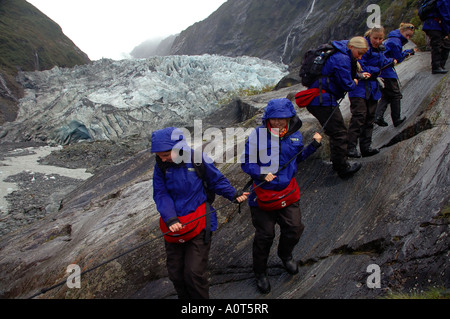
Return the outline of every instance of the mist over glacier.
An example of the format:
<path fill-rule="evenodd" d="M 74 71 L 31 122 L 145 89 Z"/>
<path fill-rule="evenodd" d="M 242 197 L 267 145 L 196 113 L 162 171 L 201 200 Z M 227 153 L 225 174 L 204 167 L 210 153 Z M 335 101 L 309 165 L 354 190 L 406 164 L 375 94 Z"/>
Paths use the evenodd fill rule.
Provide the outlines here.
<path fill-rule="evenodd" d="M 195 119 L 201 119 L 208 115 L 218 107 L 220 101 L 225 99 L 234 92 L 250 88 L 258 89 L 276 85 L 281 78 L 287 74 L 287 66 L 251 57 L 242 57 L 234 58 L 212 55 L 182 56 L 154 57 L 147 59 L 112 61 L 104 58 L 89 65 L 72 68 L 60 68 L 56 67 L 49 71 L 20 73 L 18 79 L 25 89 L 25 96 L 20 102 L 20 111 L 16 123 L 8 129 L 8 137 L 17 140 L 26 139 L 49 141 L 55 133 L 73 120 L 85 125 L 94 140 L 113 140 L 131 135 L 148 136 L 155 130 L 168 126 L 192 126 Z"/>

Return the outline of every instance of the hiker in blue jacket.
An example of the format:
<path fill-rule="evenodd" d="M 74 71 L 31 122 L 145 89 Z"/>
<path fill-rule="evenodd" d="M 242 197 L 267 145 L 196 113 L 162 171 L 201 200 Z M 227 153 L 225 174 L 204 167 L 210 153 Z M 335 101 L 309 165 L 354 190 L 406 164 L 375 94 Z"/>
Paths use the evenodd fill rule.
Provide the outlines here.
<path fill-rule="evenodd" d="M 450 48 L 450 41 L 449 37 L 450 31 L 450 0 L 437 0 L 435 6 L 432 11 L 427 17 L 423 25 L 422 29 L 430 39 L 430 43 L 432 51 L 431 53 L 432 57 L 432 74 L 445 74 L 448 72 L 445 68 L 446 63 L 449 56 Z"/>
<path fill-rule="evenodd" d="M 382 89 L 382 97 L 377 107 L 375 123 L 380 126 L 388 126 L 388 123 L 384 119 L 384 114 L 389 104 L 391 107 L 391 115 L 392 121 L 395 127 L 400 126 L 406 119 L 406 117 L 401 118 L 401 100 L 403 96 L 401 92 L 397 74 L 393 66 L 382 71 L 380 76 L 383 80 L 384 86 Z M 414 35 L 415 29 L 414 25 L 407 23 L 401 23 L 400 28 L 389 33 L 388 38 L 385 42 L 385 51 L 384 53 L 387 58 L 391 58 L 395 60 L 396 64 L 404 61 L 408 57 L 415 54 L 418 49 L 411 49 L 403 50 L 403 46 L 407 44 L 410 38 Z"/>
<path fill-rule="evenodd" d="M 384 40 L 385 32 L 383 27 L 379 26 L 371 29 L 366 33 L 365 37 L 369 45 L 369 49 L 359 62 L 363 70 L 362 77 L 354 90 L 349 92 L 350 108 L 352 115 L 349 126 L 348 133 L 348 156 L 355 158 L 372 156 L 378 154 L 379 150 L 371 147 L 375 116 L 376 108 L 377 110 L 378 101 L 381 97 L 381 91 L 378 77 L 383 69 L 394 64 L 393 59 L 386 58 L 383 53 L 382 44 Z M 357 151 L 358 140 L 361 153 Z"/>
<path fill-rule="evenodd" d="M 350 40 L 336 41 L 331 42 L 338 51 L 327 59 L 322 69 L 322 77 L 313 84 L 310 88 L 319 88 L 319 90 L 325 92 L 314 98 L 307 108 L 310 113 L 317 118 L 324 129 L 325 134 L 329 135 L 330 141 L 331 161 L 334 169 L 341 178 L 348 178 L 355 174 L 363 166 L 359 163 L 349 163 L 347 158 L 348 144 L 348 132 L 340 109 L 336 109 L 339 105 L 338 101 L 344 97 L 346 93 L 355 89 L 358 83 L 357 77 L 358 69 L 358 62 L 368 49 L 367 41 L 362 37 L 355 37 Z"/>
<path fill-rule="evenodd" d="M 209 240 L 210 232 L 217 230 L 217 217 L 215 212 L 207 216 L 207 193 L 202 180 L 205 180 L 209 189 L 231 201 L 244 202 L 249 194 L 238 192 L 215 166 L 210 158 L 203 154 L 203 163 L 195 163 L 192 150 L 188 146 L 181 130 L 173 127 L 155 131 L 152 135 L 151 153 L 156 153 L 156 162 L 153 175 L 153 197 L 161 217 L 160 225 L 163 232 L 167 230 L 174 234 L 181 235 L 174 240 L 168 235 L 165 239 L 165 245 L 167 257 L 167 267 L 170 278 L 180 299 L 209 299 L 209 284 L 206 270 L 211 241 Z M 191 223 L 192 229 L 183 233 L 184 229 L 188 227 L 183 224 L 200 216 L 202 223 L 198 222 Z M 199 176 L 194 165 L 204 165 L 204 177 Z M 197 233 L 192 239 L 178 239 L 184 236 L 191 236 Z"/>
<path fill-rule="evenodd" d="M 266 107 L 263 119 L 263 124 L 252 131 L 246 143 L 241 166 L 244 172 L 250 175 L 253 181 L 253 191 L 249 197 L 249 202 L 255 233 L 253 248 L 253 268 L 256 277 L 258 289 L 263 293 L 270 293 L 270 284 L 266 273 L 269 254 L 275 235 L 275 224 L 279 223 L 281 232 L 278 249 L 278 255 L 289 274 L 296 274 L 298 270 L 298 263 L 293 259 L 292 252 L 299 240 L 304 228 L 301 219 L 301 214 L 299 206 L 300 192 L 295 178 L 298 163 L 305 160 L 320 147 L 322 136 L 317 133 L 313 136 L 314 141 L 305 148 L 303 144 L 303 139 L 299 130 L 302 125 L 291 101 L 287 99 L 276 99 L 270 101 Z M 262 201 L 266 197 L 270 198 L 267 202 Z"/>

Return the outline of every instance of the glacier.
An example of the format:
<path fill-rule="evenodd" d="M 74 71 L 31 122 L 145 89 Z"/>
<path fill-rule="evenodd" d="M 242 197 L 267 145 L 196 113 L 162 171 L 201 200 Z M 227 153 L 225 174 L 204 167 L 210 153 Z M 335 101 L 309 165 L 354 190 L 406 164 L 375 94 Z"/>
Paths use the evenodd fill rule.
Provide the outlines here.
<path fill-rule="evenodd" d="M 226 99 L 235 92 L 251 88 L 256 90 L 276 85 L 280 79 L 288 73 L 287 65 L 257 58 L 244 56 L 235 58 L 213 55 L 156 57 L 146 59 L 124 60 L 117 61 L 106 59 L 96 61 L 91 64 L 69 68 L 56 67 L 50 70 L 37 72 L 19 72 L 18 80 L 25 89 L 25 96 L 20 100 L 18 117 L 12 125 L 3 127 L 3 134 L 16 141 L 23 140 L 54 141 L 61 144 L 63 139 L 58 139 L 57 134 L 70 123 L 79 123 L 85 126 L 94 140 L 114 140 L 133 135 L 148 137 L 155 130 L 168 126 L 191 127 L 195 119 L 202 119 L 210 114 Z"/>

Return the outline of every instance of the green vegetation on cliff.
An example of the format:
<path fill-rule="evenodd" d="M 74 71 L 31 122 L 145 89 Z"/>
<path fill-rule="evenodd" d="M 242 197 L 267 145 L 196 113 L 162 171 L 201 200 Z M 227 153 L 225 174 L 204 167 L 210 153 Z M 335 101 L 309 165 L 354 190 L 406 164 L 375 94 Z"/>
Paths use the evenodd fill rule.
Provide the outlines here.
<path fill-rule="evenodd" d="M 89 62 L 88 56 L 78 49 L 73 42 L 64 35 L 59 25 L 54 22 L 29 3 L 24 0 L 1 0 L 0 5 L 0 68 L 9 73 L 16 71 L 19 68 L 26 71 L 43 70 L 51 68 L 56 65 L 63 67 L 71 67 Z"/>
<path fill-rule="evenodd" d="M 55 66 L 68 67 L 90 63 L 88 56 L 84 53 L 68 38 L 64 34 L 58 25 L 32 5 L 24 0 L 0 0 L 0 125 L 6 121 L 14 121 L 17 110 L 17 100 L 22 97 L 22 89 L 15 81 L 15 76 L 19 70 L 30 71 L 50 69 Z"/>

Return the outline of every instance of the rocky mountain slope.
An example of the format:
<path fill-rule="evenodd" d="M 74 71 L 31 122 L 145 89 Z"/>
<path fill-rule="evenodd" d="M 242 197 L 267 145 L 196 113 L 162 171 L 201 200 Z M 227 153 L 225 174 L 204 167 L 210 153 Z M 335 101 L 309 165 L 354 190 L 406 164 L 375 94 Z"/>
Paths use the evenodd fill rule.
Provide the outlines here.
<path fill-rule="evenodd" d="M 408 22 L 416 16 L 416 6 L 417 0 L 397 0 L 393 1 L 379 0 L 360 0 L 356 1 L 342 0 L 294 0 L 284 1 L 262 0 L 229 0 L 206 19 L 191 26 L 175 37 L 173 36 L 165 40 L 160 47 L 150 53 L 167 55 L 186 54 L 216 54 L 228 56 L 237 56 L 248 55 L 283 63 L 295 68 L 300 64 L 303 54 L 307 49 L 329 41 L 345 39 L 355 35 L 363 35 L 367 28 L 367 20 L 373 12 L 366 12 L 369 4 L 379 4 L 381 11 L 381 22 L 389 30 L 396 29 L 401 22 Z M 145 44 L 136 48 L 135 54 L 142 54 L 145 50 Z M 172 45 L 168 46 L 169 41 Z"/>
<path fill-rule="evenodd" d="M 234 298 L 370 298 L 384 296 L 391 291 L 421 290 L 433 286 L 450 287 L 449 246 L 449 201 L 450 197 L 448 103 L 450 88 L 450 77 L 430 75 L 428 53 L 420 53 L 397 67 L 404 89 L 403 111 L 408 120 L 400 127 L 375 128 L 373 146 L 382 148 L 380 155 L 362 160 L 364 167 L 355 177 L 344 182 L 334 174 L 328 161 L 327 145 L 301 165 L 297 178 L 302 191 L 301 208 L 306 229 L 293 257 L 301 264 L 298 276 L 287 275 L 273 251 L 269 264 L 272 292 L 266 296 L 260 295 L 255 287 L 251 266 L 251 249 L 254 230 L 247 205 L 243 205 L 240 215 L 235 204 L 219 210 L 220 227 L 214 236 L 210 259 L 211 297 L 217 299 Z M 152 170 L 154 158 L 147 150 L 126 161 L 103 170 L 80 185 L 62 200 L 58 211 L 31 225 L 1 238 L 0 243 L 0 296 L 6 298 L 28 298 L 44 288 L 63 282 L 61 286 L 37 297 L 46 298 L 174 298 L 174 290 L 167 277 L 164 248 L 158 225 L 158 215 L 152 197 Z M 254 127 L 260 123 L 263 108 L 270 99 L 288 96 L 300 90 L 300 85 L 277 91 L 237 100 L 220 110 L 218 114 L 245 112 L 245 117 L 220 117 L 223 127 Z M 80 289 L 69 289 L 65 283 L 67 266 L 77 264 L 84 270 L 92 268 L 131 249 L 136 249 L 82 276 Z M 240 169 L 239 163 L 217 165 L 236 187 L 243 186 L 249 178 Z M 301 130 L 307 142 L 319 128 L 317 121 L 305 110 L 297 110 L 305 125 Z M 381 272 L 381 289 L 370 289 L 367 284 L 369 265 L 379 265 Z M 341 106 L 345 119 L 349 119 L 348 100 Z M 215 204 L 217 209 L 228 202 L 219 198 Z"/>
<path fill-rule="evenodd" d="M 167 276 L 163 243 L 158 224 L 159 215 L 152 199 L 152 180 L 154 157 L 147 150 L 138 152 L 134 145 L 148 143 L 137 132 L 149 132 L 159 125 L 192 123 L 194 117 L 183 123 L 173 122 L 171 117 L 139 123 L 133 113 L 136 109 L 140 117 L 148 110 L 158 111 L 159 103 L 171 101 L 174 86 L 184 87 L 184 76 L 196 78 L 196 73 L 209 73 L 208 68 L 198 60 L 187 58 L 189 67 L 176 57 L 160 64 L 151 64 L 156 60 L 120 63 L 107 60 L 97 61 L 95 67 L 58 68 L 44 72 L 20 74 L 20 87 L 13 88 L 0 78 L 0 94 L 9 101 L 15 100 L 22 89 L 28 92 L 19 121 L 3 126 L 0 135 L 2 139 L 1 151 L 13 149 L 14 142 L 27 140 L 50 141 L 50 132 L 67 124 L 63 122 L 78 112 L 86 118 L 99 118 L 86 124 L 94 138 L 114 137 L 118 140 L 74 144 L 42 160 L 43 164 L 88 168 L 94 175 L 85 181 L 58 179 L 58 183 L 43 182 L 47 175 L 23 173 L 10 178 L 21 182 L 21 191 L 8 198 L 13 202 L 37 207 L 39 220 L 11 230 L 2 228 L 0 240 L 0 298 L 113 298 L 171 299 L 176 295 Z M 404 93 L 403 112 L 408 120 L 400 127 L 375 128 L 373 146 L 383 149 L 378 156 L 361 160 L 364 166 L 352 180 L 343 181 L 334 174 L 330 165 L 326 138 L 320 151 L 301 165 L 297 178 L 302 191 L 301 210 L 306 229 L 293 255 L 301 267 L 298 276 L 287 275 L 273 250 L 269 264 L 272 292 L 266 296 L 260 295 L 255 287 L 251 266 L 253 228 L 247 205 L 243 204 L 241 214 L 234 204 L 219 210 L 219 229 L 214 235 L 210 259 L 211 297 L 218 299 L 278 298 L 283 299 L 310 298 L 372 298 L 386 295 L 392 291 L 418 291 L 434 286 L 450 287 L 449 246 L 450 197 L 448 104 L 450 88 L 450 76 L 430 75 L 430 53 L 420 52 L 397 67 Z M 239 54 L 236 47 L 251 53 L 250 40 L 262 56 L 294 65 L 301 34 L 313 33 L 320 26 L 314 41 L 321 42 L 352 35 L 365 29 L 367 1 L 253 1 L 229 0 L 224 6 L 237 24 L 233 26 L 223 17 L 215 16 L 217 24 L 232 30 L 228 34 L 213 24 L 203 30 L 203 22 L 195 25 L 197 37 L 187 32 L 177 42 L 180 48 L 209 37 L 220 36 L 217 46 L 232 55 Z M 247 129 L 259 125 L 264 107 L 270 99 L 291 96 L 303 88 L 299 84 L 280 90 L 235 100 L 219 109 L 213 107 L 207 112 L 200 110 L 204 130 L 209 127 Z M 385 20 L 394 26 L 407 17 L 416 1 L 409 0 L 376 1 L 383 9 Z M 249 180 L 236 163 L 219 163 L 218 167 L 237 188 L 242 186 Z M 66 284 L 68 266 L 74 264 L 90 272 L 81 276 L 81 289 L 70 289 Z M 305 110 L 297 110 L 304 123 L 301 130 L 307 142 L 319 127 L 317 121 Z M 367 286 L 370 265 L 380 266 L 381 288 L 372 289 Z M 202 87 L 181 92 L 187 101 L 194 95 L 210 99 L 210 79 Z M 165 74 L 174 81 L 167 90 L 154 90 L 154 73 Z M 254 67 L 237 63 L 244 74 L 267 78 Z M 278 77 L 284 70 L 267 63 L 263 69 Z M 291 17 L 287 6 L 301 8 L 301 17 Z M 349 118 L 349 104 L 346 100 L 341 107 L 347 122 Z M 180 103 L 172 106 L 173 113 L 184 112 Z M 42 294 L 38 292 L 59 283 L 63 284 Z M 216 208 L 226 205 L 227 200 L 217 199 Z M 45 120 L 56 114 L 59 122 Z M 93 268 L 114 257 L 119 257 L 97 268 Z M 282 19 L 268 25 L 268 18 Z M 25 2 L 1 1 L 1 5 Z M 242 143 L 245 137 L 242 133 L 236 140 Z M 19 209 L 24 216 L 32 211 Z M 86 83 L 86 77 L 99 80 Z M 221 69 L 220 76 L 225 77 L 228 73 Z M 286 29 L 275 30 L 278 23 Z M 130 133 L 128 140 L 119 138 Z M 222 82 L 217 90 L 226 88 Z M 0 223 L 7 217 L 2 213 Z M 11 156 L 0 153 L 0 158 Z"/>
<path fill-rule="evenodd" d="M 21 86 L 16 83 L 15 76 L 19 70 L 27 71 L 44 70 L 50 69 L 54 66 L 69 67 L 90 63 L 88 56 L 84 53 L 69 39 L 63 33 L 59 25 L 54 22 L 25 0 L 1 0 L 0 5 L 0 125 L 6 121 L 14 121 L 17 113 L 17 103 L 23 94 Z"/>

